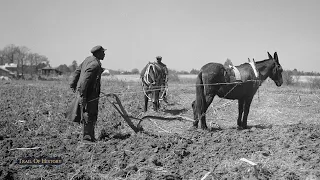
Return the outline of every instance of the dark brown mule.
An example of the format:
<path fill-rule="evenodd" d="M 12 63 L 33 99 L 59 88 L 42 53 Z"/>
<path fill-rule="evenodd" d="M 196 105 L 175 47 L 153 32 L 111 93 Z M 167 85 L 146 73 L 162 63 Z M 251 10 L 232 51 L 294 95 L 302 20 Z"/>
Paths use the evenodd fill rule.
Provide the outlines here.
<path fill-rule="evenodd" d="M 217 95 L 221 98 L 236 100 L 238 100 L 238 109 L 239 111 L 237 123 L 238 127 L 243 128 L 247 128 L 247 119 L 251 103 L 253 98 L 261 83 L 269 77 L 274 81 L 277 86 L 281 86 L 283 82 L 282 77 L 282 72 L 283 70 L 279 62 L 277 53 L 275 52 L 273 57 L 268 53 L 269 59 L 256 62 L 256 69 L 259 75 L 257 78 L 252 67 L 249 63 L 246 63 L 236 66 L 240 73 L 242 83 L 229 83 L 231 78 L 229 69 L 218 63 L 208 63 L 202 67 L 196 81 L 196 100 L 192 104 L 195 122 L 193 124 L 196 128 L 200 119 L 202 129 L 207 129 L 206 120 L 206 111 L 212 102 L 214 97 Z"/>
<path fill-rule="evenodd" d="M 157 63 L 153 63 L 149 62 L 142 70 L 140 75 L 142 83 L 142 87 L 144 92 L 144 110 L 146 113 L 148 106 L 148 101 L 152 101 L 153 103 L 153 110 L 158 111 L 160 107 L 160 100 L 159 96 L 161 89 L 161 84 L 163 83 L 164 79 L 164 75 L 162 71 L 162 69 Z"/>

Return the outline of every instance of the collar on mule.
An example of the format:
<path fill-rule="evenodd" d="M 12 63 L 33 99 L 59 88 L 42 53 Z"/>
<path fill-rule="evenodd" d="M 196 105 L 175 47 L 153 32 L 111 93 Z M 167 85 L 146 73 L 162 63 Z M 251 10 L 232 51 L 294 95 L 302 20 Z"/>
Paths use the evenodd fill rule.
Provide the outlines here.
<path fill-rule="evenodd" d="M 236 66 L 233 66 L 229 65 L 229 66 L 233 71 L 234 72 L 236 81 L 242 81 L 240 72 Z"/>
<path fill-rule="evenodd" d="M 259 78 L 259 74 L 256 67 L 256 64 L 253 58 L 252 62 L 248 57 L 249 64 L 251 65 L 251 66 L 253 70 L 256 77 L 257 78 Z"/>

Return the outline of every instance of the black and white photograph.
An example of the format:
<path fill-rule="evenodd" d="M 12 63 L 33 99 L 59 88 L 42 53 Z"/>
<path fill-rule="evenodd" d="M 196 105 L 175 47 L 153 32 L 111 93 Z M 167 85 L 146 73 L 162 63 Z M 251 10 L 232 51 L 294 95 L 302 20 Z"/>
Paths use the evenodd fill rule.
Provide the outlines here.
<path fill-rule="evenodd" d="M 0 0 L 0 180 L 320 180 L 320 0 L 118 0 Z"/>

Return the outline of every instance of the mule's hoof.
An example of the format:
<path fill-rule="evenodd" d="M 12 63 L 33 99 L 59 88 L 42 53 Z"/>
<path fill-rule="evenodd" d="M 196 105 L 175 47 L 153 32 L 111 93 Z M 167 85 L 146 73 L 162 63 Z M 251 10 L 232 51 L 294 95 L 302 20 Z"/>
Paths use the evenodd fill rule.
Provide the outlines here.
<path fill-rule="evenodd" d="M 201 126 L 202 131 L 203 130 L 207 130 L 209 128 L 206 126 Z"/>
<path fill-rule="evenodd" d="M 190 131 L 193 131 L 198 129 L 198 127 L 193 125 L 194 126 L 192 126 L 186 130 Z"/>
<path fill-rule="evenodd" d="M 168 102 L 167 98 L 163 98 L 163 101 L 168 104 Z"/>
<path fill-rule="evenodd" d="M 237 130 L 243 130 L 243 127 L 241 126 L 237 126 Z"/>

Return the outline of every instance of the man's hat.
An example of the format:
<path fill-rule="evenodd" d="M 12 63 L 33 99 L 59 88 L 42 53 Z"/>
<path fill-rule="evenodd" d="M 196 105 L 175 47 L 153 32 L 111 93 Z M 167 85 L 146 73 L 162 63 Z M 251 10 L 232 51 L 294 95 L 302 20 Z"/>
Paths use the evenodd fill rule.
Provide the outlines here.
<path fill-rule="evenodd" d="M 161 56 L 157 56 L 156 58 L 157 60 L 161 60 L 163 58 Z"/>
<path fill-rule="evenodd" d="M 98 51 L 104 51 L 108 49 L 104 49 L 102 46 L 98 45 L 96 46 L 91 49 L 91 53 L 94 53 Z"/>

